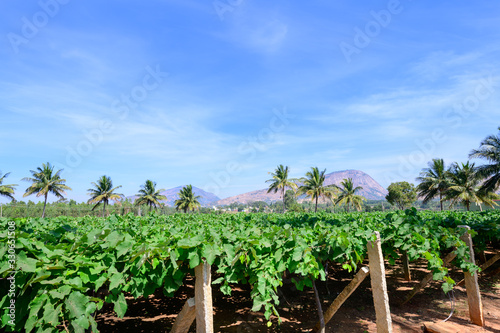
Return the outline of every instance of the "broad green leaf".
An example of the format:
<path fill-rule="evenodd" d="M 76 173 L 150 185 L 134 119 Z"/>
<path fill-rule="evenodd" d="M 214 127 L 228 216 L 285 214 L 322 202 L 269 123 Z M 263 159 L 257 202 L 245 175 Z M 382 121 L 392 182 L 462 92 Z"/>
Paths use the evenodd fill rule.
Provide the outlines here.
<path fill-rule="evenodd" d="M 118 299 L 114 302 L 114 310 L 119 318 L 123 318 L 127 310 L 127 302 L 122 292 L 118 297 Z"/>
<path fill-rule="evenodd" d="M 73 291 L 64 303 L 65 303 L 66 308 L 69 312 L 71 318 L 78 318 L 85 314 L 86 306 L 88 302 L 88 297 L 82 294 L 81 292 L 77 291 Z"/>
<path fill-rule="evenodd" d="M 16 263 L 18 268 L 26 272 L 35 272 L 36 270 L 36 264 L 38 263 L 38 259 L 28 258 L 25 251 L 21 251 L 17 256 L 17 260 Z"/>

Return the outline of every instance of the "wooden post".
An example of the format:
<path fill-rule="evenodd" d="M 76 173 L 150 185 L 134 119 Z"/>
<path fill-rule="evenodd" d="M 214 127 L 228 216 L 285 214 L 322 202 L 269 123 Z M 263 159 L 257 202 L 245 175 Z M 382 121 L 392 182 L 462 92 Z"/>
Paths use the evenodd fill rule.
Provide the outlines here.
<path fill-rule="evenodd" d="M 336 298 L 327 310 L 324 315 L 325 325 L 330 321 L 334 314 L 335 314 L 345 301 L 361 283 L 369 273 L 369 267 L 362 267 L 351 281 Z M 315 326 L 313 330 L 314 332 L 318 332 L 321 325 L 319 321 Z"/>
<path fill-rule="evenodd" d="M 384 259 L 381 247 L 381 240 L 379 232 L 375 232 L 376 238 L 376 242 L 368 242 L 367 246 L 372 290 L 376 315 L 377 333 L 392 333 L 392 321 L 390 312 L 385 273 Z"/>
<path fill-rule="evenodd" d="M 195 267 L 195 275 L 196 279 L 195 284 L 195 293 L 196 315 L 196 333 L 213 333 L 213 310 L 212 301 L 211 278 L 211 266 L 205 262 Z"/>
<path fill-rule="evenodd" d="M 473 323 L 479 326 L 484 326 L 484 319 L 483 310 L 479 286 L 478 283 L 478 273 L 471 274 L 470 272 L 464 272 L 465 278 L 465 282 L 467 294 L 469 309 L 470 318 Z M 463 237 L 465 241 L 469 248 L 470 254 L 470 258 L 469 262 L 475 263 L 474 253 L 473 248 L 471 235 L 467 232 L 471 229 L 469 226 L 458 226 L 467 230 Z"/>
<path fill-rule="evenodd" d="M 191 298 L 186 301 L 181 311 L 176 318 L 175 322 L 170 333 L 188 333 L 190 327 L 195 319 L 196 315 L 195 304 L 195 298 Z"/>
<path fill-rule="evenodd" d="M 318 314 L 319 316 L 319 323 L 320 327 L 319 329 L 319 333 L 325 333 L 325 321 L 323 311 L 322 312 L 321 300 L 315 284 L 315 282 L 316 281 L 312 280 L 313 288 L 315 296 Z"/>
<path fill-rule="evenodd" d="M 496 254 L 480 266 L 482 272 L 483 272 L 497 261 L 500 260 L 500 253 L 496 253 Z M 464 279 L 457 283 L 457 286 L 463 285 L 465 281 Z"/>
<path fill-rule="evenodd" d="M 402 259 L 404 276 L 405 280 L 409 282 L 411 281 L 411 276 L 409 264 L 409 259 L 406 251 L 403 251 L 401 258 Z"/>
<path fill-rule="evenodd" d="M 406 303 L 412 298 L 423 288 L 431 281 L 433 277 L 433 272 L 429 272 L 419 284 L 415 286 L 402 304 Z M 443 266 L 445 266 L 449 264 L 456 256 L 455 252 L 450 252 L 443 260 Z"/>

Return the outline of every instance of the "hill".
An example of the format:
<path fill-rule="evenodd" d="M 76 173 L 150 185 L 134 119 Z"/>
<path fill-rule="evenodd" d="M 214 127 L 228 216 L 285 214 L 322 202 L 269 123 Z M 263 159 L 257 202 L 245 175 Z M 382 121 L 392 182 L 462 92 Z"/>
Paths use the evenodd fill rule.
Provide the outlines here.
<path fill-rule="evenodd" d="M 361 171 L 355 170 L 345 170 L 343 171 L 338 171 L 330 173 L 326 175 L 325 183 L 326 185 L 337 184 L 338 186 L 343 179 L 352 178 L 355 186 L 360 186 L 364 189 L 356 193 L 370 200 L 384 200 L 388 190 L 385 189 L 369 175 Z M 269 203 L 282 200 L 280 193 L 267 193 L 267 189 L 263 189 L 261 190 L 253 191 L 220 200 L 215 203 L 215 205 L 224 206 L 235 202 L 243 204 L 256 201 L 263 201 Z"/>

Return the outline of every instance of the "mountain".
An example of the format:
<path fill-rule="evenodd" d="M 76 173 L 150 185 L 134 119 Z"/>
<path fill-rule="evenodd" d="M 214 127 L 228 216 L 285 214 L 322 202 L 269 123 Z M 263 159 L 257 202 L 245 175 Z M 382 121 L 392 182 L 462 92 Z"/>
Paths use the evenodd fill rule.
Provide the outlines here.
<path fill-rule="evenodd" d="M 348 178 L 352 178 L 355 187 L 360 186 L 364 188 L 356 193 L 370 200 L 384 200 L 388 190 L 385 189 L 370 176 L 362 171 L 354 170 L 345 170 L 330 173 L 325 176 L 325 185 L 337 184 L 338 186 L 342 180 Z M 235 202 L 242 203 L 247 203 L 257 201 L 263 201 L 269 203 L 282 200 L 280 193 L 267 193 L 267 188 L 238 195 L 220 200 L 215 203 L 215 205 L 224 206 Z"/>
<path fill-rule="evenodd" d="M 331 173 L 326 175 L 325 184 L 329 185 L 331 184 L 335 184 L 339 185 L 343 179 L 352 178 L 355 187 L 359 186 L 363 187 L 363 190 L 357 191 L 356 194 L 361 195 L 370 200 L 384 200 L 388 192 L 385 188 L 384 188 L 370 176 L 362 171 L 354 170 L 345 170 Z"/>
<path fill-rule="evenodd" d="M 195 195 L 202 196 L 198 200 L 202 206 L 207 206 L 211 203 L 216 202 L 221 199 L 211 192 L 207 192 L 197 187 L 193 186 L 193 191 Z M 179 186 L 174 188 L 168 189 L 160 193 L 166 196 L 168 200 L 162 202 L 169 206 L 174 206 L 175 200 L 179 199 L 178 192 L 185 186 Z M 128 196 L 127 199 L 130 199 L 132 202 L 136 200 L 138 196 Z"/>

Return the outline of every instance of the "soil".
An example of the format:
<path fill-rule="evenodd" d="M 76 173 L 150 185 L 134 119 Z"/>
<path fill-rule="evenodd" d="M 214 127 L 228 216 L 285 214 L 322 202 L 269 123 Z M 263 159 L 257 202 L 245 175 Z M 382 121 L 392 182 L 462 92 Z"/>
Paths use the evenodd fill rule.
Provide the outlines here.
<path fill-rule="evenodd" d="M 318 320 L 318 314 L 312 287 L 298 292 L 288 278 L 279 292 L 280 302 L 278 309 L 282 323 L 278 324 L 277 317 L 272 317 L 273 325 L 268 328 L 262 312 L 251 312 L 250 286 L 246 285 L 235 285 L 231 296 L 224 296 L 215 285 L 213 291 L 214 319 L 214 332 L 310 332 Z M 411 265 L 412 282 L 405 281 L 399 263 L 392 267 L 386 263 L 386 273 L 390 306 L 394 332 L 423 332 L 422 326 L 426 322 L 437 322 L 445 320 L 451 313 L 451 299 L 441 289 L 440 283 L 432 282 L 405 305 L 401 304 L 411 289 L 428 273 L 425 262 L 418 262 Z M 110 305 L 106 305 L 96 318 L 101 332 L 105 333 L 112 332 L 169 332 L 179 312 L 187 299 L 194 296 L 194 279 L 187 276 L 185 285 L 171 298 L 165 297 L 161 292 L 146 298 L 128 299 L 128 311 L 123 319 L 117 318 Z M 454 312 L 448 322 L 452 324 L 456 332 L 489 332 L 500 333 L 500 261 L 480 274 L 479 278 L 485 321 L 484 328 L 470 324 L 465 286 L 454 287 Z M 326 326 L 326 332 L 376 332 L 375 316 L 369 276 L 368 276 L 346 301 Z M 329 268 L 328 281 L 316 283 L 322 300 L 323 311 L 325 311 L 335 298 L 351 280 L 354 275 L 334 266 Z M 463 273 L 457 269 L 452 269 L 450 275 L 456 281 L 463 279 Z M 189 332 L 195 332 L 195 322 Z"/>

